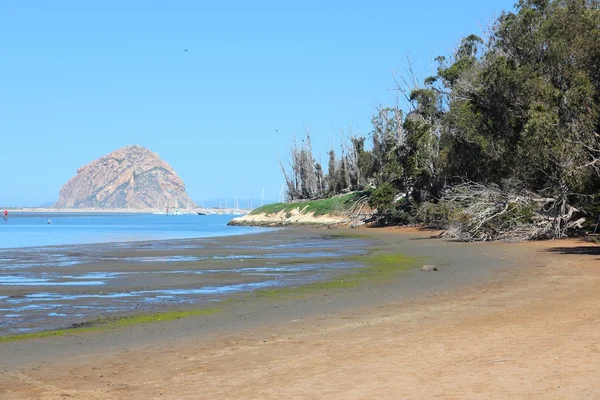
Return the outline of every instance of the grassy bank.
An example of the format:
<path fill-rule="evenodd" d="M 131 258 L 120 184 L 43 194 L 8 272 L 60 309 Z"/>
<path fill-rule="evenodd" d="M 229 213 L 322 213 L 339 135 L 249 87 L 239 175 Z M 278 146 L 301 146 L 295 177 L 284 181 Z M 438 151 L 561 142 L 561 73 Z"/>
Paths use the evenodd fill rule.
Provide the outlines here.
<path fill-rule="evenodd" d="M 354 205 L 358 199 L 366 195 L 366 192 L 352 192 L 354 193 L 345 194 L 323 199 L 307 201 L 299 201 L 284 203 L 279 203 L 267 204 L 252 211 L 249 215 L 259 215 L 263 214 L 267 215 L 276 214 L 283 212 L 291 213 L 292 210 L 297 209 L 306 214 L 312 213 L 316 216 L 327 215 L 335 215 L 342 214 Z"/>

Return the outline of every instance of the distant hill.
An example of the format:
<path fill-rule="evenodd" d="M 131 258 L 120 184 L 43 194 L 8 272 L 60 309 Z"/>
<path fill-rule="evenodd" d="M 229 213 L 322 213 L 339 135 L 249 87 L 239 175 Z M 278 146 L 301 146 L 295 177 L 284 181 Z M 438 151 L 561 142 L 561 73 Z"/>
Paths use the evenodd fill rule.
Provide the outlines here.
<path fill-rule="evenodd" d="M 79 169 L 76 175 L 72 178 L 61 188 L 58 202 L 54 207 L 67 208 L 126 208 L 137 209 L 170 207 L 175 208 L 183 208 L 196 206 L 186 193 L 184 182 L 175 172 L 170 165 L 160 159 L 157 154 L 141 146 L 134 145 L 125 147 L 98 159 Z"/>

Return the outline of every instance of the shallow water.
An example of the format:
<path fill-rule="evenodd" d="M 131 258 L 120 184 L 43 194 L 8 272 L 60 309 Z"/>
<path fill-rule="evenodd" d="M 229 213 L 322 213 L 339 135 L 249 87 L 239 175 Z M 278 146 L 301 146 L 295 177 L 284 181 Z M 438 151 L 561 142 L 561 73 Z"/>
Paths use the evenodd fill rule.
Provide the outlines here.
<path fill-rule="evenodd" d="M 97 286 L 102 285 L 106 282 L 97 280 L 87 280 L 65 281 L 58 281 L 47 278 L 23 276 L 24 275 L 0 275 L 0 286 Z"/>
<path fill-rule="evenodd" d="M 11 248 L 76 244 L 121 242 L 120 246 L 128 247 L 130 242 L 141 241 L 227 236 L 265 231 L 268 229 L 260 228 L 227 226 L 227 222 L 233 218 L 229 215 L 169 215 L 110 213 L 41 213 L 11 212 L 7 222 L 0 221 L 0 249 Z M 49 219 L 52 223 L 48 224 Z"/>
<path fill-rule="evenodd" d="M 362 266 L 351 257 L 365 251 L 365 243 L 349 238 L 321 238 L 287 235 L 285 241 L 275 234 L 268 234 L 265 240 L 257 240 L 255 235 L 212 239 L 75 245 L 48 247 L 20 248 L 2 252 L 0 256 L 0 335 L 21 332 L 58 328 L 100 317 L 143 312 L 154 312 L 183 306 L 200 307 L 220 302 L 230 295 L 269 288 L 303 284 L 331 278 Z"/>

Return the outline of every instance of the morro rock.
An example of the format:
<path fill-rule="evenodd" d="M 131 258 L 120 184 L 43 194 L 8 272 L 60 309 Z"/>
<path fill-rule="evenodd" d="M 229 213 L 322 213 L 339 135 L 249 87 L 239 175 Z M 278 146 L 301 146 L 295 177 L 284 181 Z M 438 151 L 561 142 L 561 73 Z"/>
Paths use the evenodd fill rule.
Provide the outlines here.
<path fill-rule="evenodd" d="M 161 160 L 157 154 L 141 146 L 134 145 L 122 148 L 92 162 L 85 166 L 78 169 L 77 174 L 72 178 L 61 188 L 58 202 L 54 206 L 62 208 L 119 208 L 142 209 L 152 208 L 161 209 L 166 207 L 175 208 L 185 208 L 194 206 L 193 201 L 187 195 L 184 183 L 169 164 Z"/>

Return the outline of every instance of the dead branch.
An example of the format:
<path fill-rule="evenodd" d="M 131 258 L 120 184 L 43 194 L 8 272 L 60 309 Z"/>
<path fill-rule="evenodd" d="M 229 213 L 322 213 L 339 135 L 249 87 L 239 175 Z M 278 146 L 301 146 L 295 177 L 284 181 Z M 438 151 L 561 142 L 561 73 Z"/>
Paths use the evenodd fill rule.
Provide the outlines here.
<path fill-rule="evenodd" d="M 587 217 L 586 213 L 566 204 L 566 197 L 563 193 L 557 198 L 542 197 L 534 193 L 522 190 L 517 192 L 509 190 L 503 190 L 495 186 L 488 186 L 478 183 L 466 182 L 457 186 L 447 189 L 441 201 L 449 211 L 447 223 L 448 227 L 445 236 L 467 241 L 485 241 L 494 240 L 517 241 L 540 239 L 549 239 L 565 237 L 569 231 L 581 229 Z"/>

